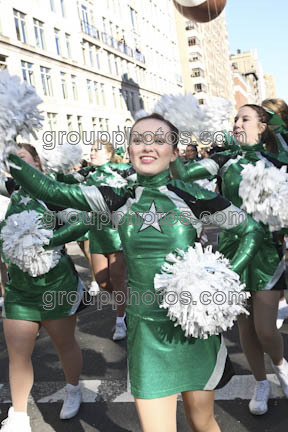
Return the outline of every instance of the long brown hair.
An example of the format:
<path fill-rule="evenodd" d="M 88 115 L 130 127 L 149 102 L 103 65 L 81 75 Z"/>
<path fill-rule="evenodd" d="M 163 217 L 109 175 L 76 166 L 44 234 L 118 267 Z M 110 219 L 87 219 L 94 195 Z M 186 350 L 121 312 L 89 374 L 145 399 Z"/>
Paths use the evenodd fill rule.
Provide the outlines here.
<path fill-rule="evenodd" d="M 39 164 L 39 169 L 42 171 L 41 161 L 37 151 L 35 147 L 27 143 L 23 143 L 19 144 L 19 146 L 20 150 L 21 148 L 25 150 L 32 156 L 33 160 Z"/>
<path fill-rule="evenodd" d="M 259 122 L 266 124 L 266 127 L 264 131 L 261 135 L 261 142 L 266 145 L 265 146 L 266 150 L 277 155 L 279 152 L 277 139 L 275 135 L 270 129 L 268 125 L 270 120 L 271 116 L 264 108 L 258 105 L 254 104 L 246 104 L 242 106 L 244 107 L 248 107 L 252 109 L 257 113 L 259 120 Z"/>
<path fill-rule="evenodd" d="M 122 159 L 121 156 L 117 155 L 115 152 L 115 150 L 113 144 L 110 142 L 109 141 L 97 140 L 94 144 L 94 145 L 97 144 L 97 148 L 99 149 L 103 147 L 105 149 L 106 153 L 109 157 L 109 162 L 115 163 L 118 164 L 122 163 Z"/>
<path fill-rule="evenodd" d="M 262 106 L 272 111 L 273 111 L 282 118 L 286 125 L 286 126 L 288 130 L 288 106 L 284 100 L 279 98 L 275 98 L 273 99 L 266 99 L 262 102 Z"/>

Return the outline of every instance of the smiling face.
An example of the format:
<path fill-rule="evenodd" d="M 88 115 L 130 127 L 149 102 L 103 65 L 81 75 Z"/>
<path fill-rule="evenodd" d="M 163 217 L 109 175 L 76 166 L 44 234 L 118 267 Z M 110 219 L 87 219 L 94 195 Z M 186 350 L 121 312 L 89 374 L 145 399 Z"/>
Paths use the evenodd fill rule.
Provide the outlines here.
<path fill-rule="evenodd" d="M 156 119 L 144 119 L 137 122 L 137 124 L 133 127 L 131 139 L 129 147 L 129 153 L 132 164 L 138 174 L 149 176 L 156 175 L 169 168 L 170 162 L 174 161 L 178 155 L 178 149 L 170 143 L 172 140 L 171 129 L 164 121 Z"/>
<path fill-rule="evenodd" d="M 261 135 L 265 130 L 267 126 L 266 123 L 262 123 L 259 119 L 258 113 L 251 107 L 243 106 L 238 112 L 234 120 L 234 125 L 233 129 L 234 135 L 236 139 L 241 144 L 250 145 L 254 145 L 260 142 L 261 138 Z"/>
<path fill-rule="evenodd" d="M 105 164 L 110 161 L 111 156 L 109 152 L 106 151 L 105 146 L 103 143 L 97 143 L 97 142 L 91 147 L 90 157 L 92 165 L 96 166 L 100 166 Z"/>
<path fill-rule="evenodd" d="M 38 157 L 36 158 L 33 157 L 30 152 L 23 148 L 22 148 L 17 151 L 17 154 L 20 158 L 33 167 L 37 169 L 40 169 L 40 161 Z"/>

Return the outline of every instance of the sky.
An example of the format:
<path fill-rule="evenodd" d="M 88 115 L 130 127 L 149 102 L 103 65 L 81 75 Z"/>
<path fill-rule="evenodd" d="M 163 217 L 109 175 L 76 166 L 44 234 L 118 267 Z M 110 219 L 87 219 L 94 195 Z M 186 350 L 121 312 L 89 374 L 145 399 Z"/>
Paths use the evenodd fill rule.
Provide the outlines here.
<path fill-rule="evenodd" d="M 274 75 L 277 97 L 281 98 L 288 102 L 288 0 L 227 0 L 226 11 L 227 27 L 231 54 L 236 54 L 238 47 L 242 52 L 257 48 L 258 53 L 258 57 L 263 68 L 264 73 Z"/>

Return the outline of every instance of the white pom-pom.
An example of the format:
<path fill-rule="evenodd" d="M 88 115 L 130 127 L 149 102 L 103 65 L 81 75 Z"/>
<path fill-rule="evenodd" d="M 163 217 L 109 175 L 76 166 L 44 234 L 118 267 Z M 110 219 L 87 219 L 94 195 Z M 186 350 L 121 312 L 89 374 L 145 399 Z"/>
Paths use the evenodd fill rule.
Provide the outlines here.
<path fill-rule="evenodd" d="M 143 109 L 139 110 L 134 114 L 134 120 L 136 121 L 142 118 L 149 116 L 149 113 Z"/>
<path fill-rule="evenodd" d="M 213 253 L 210 245 L 204 251 L 200 243 L 196 243 L 194 247 L 189 247 L 186 253 L 178 249 L 174 254 L 170 254 L 166 257 L 166 261 L 161 270 L 161 274 L 156 274 L 154 280 L 155 290 L 163 294 L 163 300 L 160 307 L 168 310 L 168 315 L 172 321 L 175 321 L 175 326 L 180 325 L 185 332 L 185 337 L 205 338 L 209 336 L 218 334 L 232 327 L 238 315 L 243 313 L 248 314 L 245 308 L 246 301 L 250 296 L 249 292 L 244 291 L 244 286 L 241 282 L 239 275 L 229 268 L 229 261 L 222 256 L 219 252 Z"/>
<path fill-rule="evenodd" d="M 20 213 L 11 215 L 6 219 L 6 223 L 1 232 L 3 243 L 3 251 L 6 258 L 19 267 L 22 271 L 27 272 L 33 277 L 39 276 L 48 272 L 57 265 L 62 255 L 57 250 L 45 250 L 43 246 L 48 245 L 50 240 L 53 235 L 53 231 L 44 228 L 41 222 L 42 215 L 32 209 L 31 211 L 24 211 Z"/>
<path fill-rule="evenodd" d="M 19 77 L 15 76 L 10 76 L 7 70 L 5 70 L 0 72 L 0 161 L 6 161 L 9 146 L 9 152 L 16 148 L 16 143 L 15 139 L 17 135 L 21 135 L 25 140 L 29 140 L 29 135 L 32 134 L 36 139 L 35 129 L 40 128 L 43 119 L 37 107 L 42 101 L 40 97 L 37 94 L 34 88 L 25 82 L 21 83 Z"/>
<path fill-rule="evenodd" d="M 76 145 L 72 145 L 67 142 L 63 144 L 59 145 L 52 149 L 42 149 L 40 153 L 41 163 L 44 171 L 48 172 L 69 173 L 70 170 L 81 162 L 83 156 L 81 143 Z"/>
<path fill-rule="evenodd" d="M 10 203 L 10 198 L 0 195 L 0 222 L 2 222 L 4 220 L 6 212 L 7 212 L 8 207 Z"/>
<path fill-rule="evenodd" d="M 232 103 L 225 98 L 217 97 L 211 97 L 205 101 L 205 104 L 201 105 L 200 108 L 202 112 L 202 130 L 210 132 L 216 140 L 216 133 L 225 130 L 230 130 L 231 124 Z M 224 133 L 223 135 L 223 141 L 224 139 Z"/>
<path fill-rule="evenodd" d="M 267 168 L 264 161 L 260 160 L 255 165 L 251 164 L 245 165 L 241 173 L 242 178 L 239 189 L 239 194 L 243 202 L 242 207 L 247 213 L 252 215 L 254 219 L 263 223 L 269 226 L 270 231 L 277 231 L 284 227 L 288 228 L 288 214 L 287 210 L 288 194 L 288 175 L 286 171 L 286 166 L 279 169 L 273 166 Z"/>

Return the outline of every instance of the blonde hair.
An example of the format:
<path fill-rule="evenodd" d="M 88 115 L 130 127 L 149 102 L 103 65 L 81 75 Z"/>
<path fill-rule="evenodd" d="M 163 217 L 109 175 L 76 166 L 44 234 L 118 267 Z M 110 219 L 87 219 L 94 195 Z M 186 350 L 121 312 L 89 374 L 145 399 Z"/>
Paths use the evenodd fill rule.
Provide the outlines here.
<path fill-rule="evenodd" d="M 288 130 L 288 106 L 283 99 L 277 98 L 273 98 L 275 99 L 266 99 L 262 102 L 262 106 L 274 112 L 282 118 L 286 125 L 286 126 Z"/>
<path fill-rule="evenodd" d="M 115 152 L 115 150 L 113 144 L 108 141 L 98 140 L 94 142 L 94 145 L 97 145 L 98 150 L 99 149 L 104 148 L 106 152 L 107 155 L 111 157 L 109 157 L 109 162 L 115 163 L 118 164 L 122 163 L 122 158 L 118 155 Z"/>

